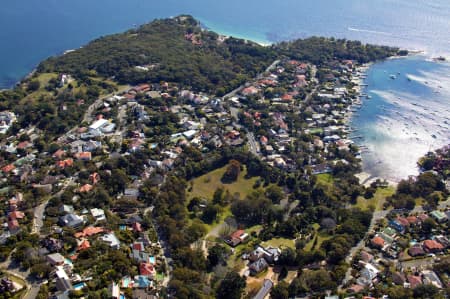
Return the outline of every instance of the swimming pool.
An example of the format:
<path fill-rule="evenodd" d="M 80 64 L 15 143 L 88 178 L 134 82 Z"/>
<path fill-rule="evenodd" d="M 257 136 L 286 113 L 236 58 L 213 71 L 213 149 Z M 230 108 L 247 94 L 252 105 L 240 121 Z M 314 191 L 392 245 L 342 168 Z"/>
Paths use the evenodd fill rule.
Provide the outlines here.
<path fill-rule="evenodd" d="M 82 282 L 80 283 L 76 283 L 78 284 L 73 285 L 74 290 L 80 290 L 87 286 L 86 283 Z"/>

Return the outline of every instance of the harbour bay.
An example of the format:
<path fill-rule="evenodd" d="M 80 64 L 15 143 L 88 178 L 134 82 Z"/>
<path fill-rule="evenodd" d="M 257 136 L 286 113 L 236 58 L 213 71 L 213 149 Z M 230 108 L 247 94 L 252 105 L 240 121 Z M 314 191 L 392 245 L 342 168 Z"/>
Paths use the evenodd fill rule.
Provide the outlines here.
<path fill-rule="evenodd" d="M 4 42 L 0 50 L 0 88 L 10 87 L 35 67 L 41 60 L 69 49 L 79 47 L 96 37 L 122 31 L 158 18 L 188 13 L 200 19 L 205 26 L 221 33 L 251 39 L 263 43 L 277 42 L 283 40 L 318 35 L 355 39 L 367 42 L 425 50 L 428 57 L 417 56 L 405 59 L 390 60 L 373 65 L 368 72 L 366 92 L 373 98 L 364 100 L 362 109 L 352 117 L 351 125 L 358 128 L 363 138 L 355 141 L 368 148 L 363 154 L 363 170 L 374 176 L 384 177 L 395 181 L 417 173 L 416 160 L 428 151 L 449 143 L 450 137 L 448 122 L 449 118 L 449 64 L 437 63 L 427 60 L 431 56 L 448 55 L 450 24 L 450 5 L 445 1 L 400 1 L 380 0 L 365 4 L 358 1 L 314 1 L 252 1 L 229 1 L 216 3 L 203 0 L 186 1 L 171 0 L 161 3 L 154 1 L 131 0 L 126 2 L 116 0 L 91 2 L 83 0 L 71 4 L 53 0 L 37 1 L 18 1 L 2 4 L 0 15 L 0 37 Z M 389 75 L 396 75 L 394 80 Z"/>

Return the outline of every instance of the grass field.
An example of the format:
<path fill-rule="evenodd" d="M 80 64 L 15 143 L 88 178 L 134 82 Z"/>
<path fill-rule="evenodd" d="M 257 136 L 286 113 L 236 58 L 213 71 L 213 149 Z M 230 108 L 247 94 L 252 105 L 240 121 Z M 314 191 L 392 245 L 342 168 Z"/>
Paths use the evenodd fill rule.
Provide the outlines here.
<path fill-rule="evenodd" d="M 289 247 L 290 248 L 295 249 L 295 244 L 293 240 L 284 238 L 275 238 L 267 241 L 263 242 L 262 241 L 262 246 L 269 246 L 276 247 L 281 249 Z"/>
<path fill-rule="evenodd" d="M 193 182 L 193 186 L 192 190 L 187 192 L 188 198 L 199 197 L 199 198 L 212 199 L 214 193 L 218 188 L 222 188 L 226 191 L 227 190 L 233 195 L 239 193 L 241 199 L 246 197 L 250 193 L 254 190 L 256 190 L 252 188 L 258 179 L 257 177 L 253 177 L 249 179 L 246 179 L 245 176 L 247 173 L 246 168 L 241 172 L 236 182 L 225 184 L 221 182 L 221 179 L 224 174 L 226 170 L 227 166 L 214 170 L 204 175 L 194 179 L 189 182 Z"/>
<path fill-rule="evenodd" d="M 392 196 L 395 192 L 395 188 L 393 187 L 389 187 L 385 188 L 378 188 L 376 193 L 375 193 L 373 198 L 369 199 L 365 199 L 363 196 L 358 197 L 357 202 L 355 206 L 360 208 L 362 210 L 367 210 L 372 207 L 376 210 L 374 211 L 379 211 L 383 209 L 383 205 L 387 197 Z"/>
<path fill-rule="evenodd" d="M 307 251 L 311 251 L 316 237 L 317 235 L 317 243 L 315 247 L 315 249 L 318 249 L 323 242 L 324 241 L 331 238 L 331 236 L 321 232 L 319 232 L 320 226 L 318 223 L 313 224 L 313 226 L 316 233 L 315 234 L 313 238 L 305 245 L 304 250 Z"/>

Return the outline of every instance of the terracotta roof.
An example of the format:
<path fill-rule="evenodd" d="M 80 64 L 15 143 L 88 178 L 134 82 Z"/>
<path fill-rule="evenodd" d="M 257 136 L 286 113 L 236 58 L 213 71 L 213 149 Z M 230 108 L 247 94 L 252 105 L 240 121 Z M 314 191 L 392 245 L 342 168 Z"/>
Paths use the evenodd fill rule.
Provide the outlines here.
<path fill-rule="evenodd" d="M 78 251 L 79 251 L 87 249 L 91 247 L 89 242 L 88 240 L 84 240 L 78 245 L 77 250 Z"/>
<path fill-rule="evenodd" d="M 134 242 L 132 246 L 134 250 L 143 251 L 145 250 L 145 247 L 143 243 L 141 242 Z"/>
<path fill-rule="evenodd" d="M 132 224 L 132 227 L 135 232 L 142 232 L 143 230 L 141 224 L 138 222 L 136 222 Z"/>
<path fill-rule="evenodd" d="M 238 230 L 236 231 L 230 235 L 230 238 L 239 238 L 246 232 L 243 230 Z"/>
<path fill-rule="evenodd" d="M 105 229 L 102 227 L 86 227 L 83 231 L 76 233 L 75 236 L 76 238 L 85 237 L 89 237 L 94 235 L 97 234 L 105 232 Z"/>
<path fill-rule="evenodd" d="M 2 168 L 2 171 L 6 173 L 7 173 L 15 169 L 15 166 L 13 164 L 9 164 L 5 166 Z"/>
<path fill-rule="evenodd" d="M 406 227 L 407 225 L 408 227 L 410 223 L 409 222 L 406 218 L 402 217 L 397 217 L 397 221 L 402 225 Z"/>
<path fill-rule="evenodd" d="M 385 243 L 385 242 L 381 237 L 378 236 L 374 237 L 371 241 L 371 242 L 374 246 L 383 247 Z"/>
<path fill-rule="evenodd" d="M 410 282 L 411 288 L 414 288 L 421 284 L 422 284 L 422 280 L 420 276 L 409 275 L 409 276 L 407 277 L 409 284 Z"/>
<path fill-rule="evenodd" d="M 89 184 L 87 184 L 83 185 L 83 186 L 79 188 L 79 192 L 84 193 L 86 193 L 92 190 L 93 188 L 93 186 Z"/>
<path fill-rule="evenodd" d="M 428 251 L 436 251 L 443 250 L 444 246 L 436 241 L 432 240 L 425 240 L 423 243 L 424 249 Z"/>
<path fill-rule="evenodd" d="M 19 211 L 13 211 L 15 212 L 11 212 L 9 215 L 10 218 L 13 219 L 22 219 L 26 216 L 25 215 L 23 212 Z"/>
<path fill-rule="evenodd" d="M 92 153 L 90 152 L 79 152 L 81 153 L 76 153 L 75 156 L 77 159 L 82 160 L 90 160 L 92 157 Z"/>
<path fill-rule="evenodd" d="M 418 222 L 418 218 L 415 216 L 409 216 L 406 218 L 407 220 L 410 224 L 414 224 Z"/>
<path fill-rule="evenodd" d="M 153 266 L 149 263 L 141 263 L 139 269 L 140 275 L 149 276 L 150 276 L 154 274 L 154 270 Z"/>

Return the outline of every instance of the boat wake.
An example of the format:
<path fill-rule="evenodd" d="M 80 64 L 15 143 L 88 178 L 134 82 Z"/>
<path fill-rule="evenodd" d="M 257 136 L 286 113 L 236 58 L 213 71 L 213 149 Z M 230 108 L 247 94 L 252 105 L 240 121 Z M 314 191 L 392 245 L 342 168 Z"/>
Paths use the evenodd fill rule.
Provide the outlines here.
<path fill-rule="evenodd" d="M 349 32 L 350 31 L 359 32 L 368 33 L 377 34 L 381 35 L 392 36 L 392 33 L 380 31 L 364 29 L 355 28 L 353 27 L 348 27 Z"/>

